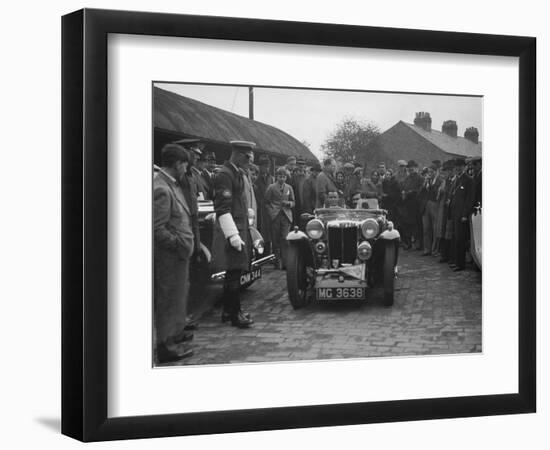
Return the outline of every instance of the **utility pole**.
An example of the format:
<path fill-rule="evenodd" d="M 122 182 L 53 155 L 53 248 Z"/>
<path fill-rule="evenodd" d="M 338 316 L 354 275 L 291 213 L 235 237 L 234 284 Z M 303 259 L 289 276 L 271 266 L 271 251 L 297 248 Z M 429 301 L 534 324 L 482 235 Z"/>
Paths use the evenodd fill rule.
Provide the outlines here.
<path fill-rule="evenodd" d="M 249 86 L 249 117 L 252 121 L 254 118 L 254 93 L 253 89 L 255 89 L 251 86 Z"/>

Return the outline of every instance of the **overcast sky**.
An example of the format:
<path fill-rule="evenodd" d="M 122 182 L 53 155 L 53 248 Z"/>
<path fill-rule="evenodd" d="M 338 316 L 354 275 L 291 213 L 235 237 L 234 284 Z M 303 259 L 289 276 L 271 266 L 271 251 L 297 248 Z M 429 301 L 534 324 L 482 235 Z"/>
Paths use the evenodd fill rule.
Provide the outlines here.
<path fill-rule="evenodd" d="M 432 119 L 432 128 L 440 131 L 443 121 L 451 119 L 457 122 L 459 136 L 463 136 L 466 128 L 472 126 L 478 128 L 481 140 L 483 139 L 482 120 L 482 97 L 389 93 L 352 91 L 336 91 L 254 87 L 254 115 L 255 120 L 280 128 L 300 141 L 306 141 L 311 144 L 311 149 L 316 156 L 321 156 L 320 146 L 343 118 L 350 117 L 375 124 L 384 132 L 400 120 L 413 124 L 415 112 L 422 111 L 429 112 Z M 248 87 L 158 83 L 156 86 L 231 112 L 248 117 Z"/>

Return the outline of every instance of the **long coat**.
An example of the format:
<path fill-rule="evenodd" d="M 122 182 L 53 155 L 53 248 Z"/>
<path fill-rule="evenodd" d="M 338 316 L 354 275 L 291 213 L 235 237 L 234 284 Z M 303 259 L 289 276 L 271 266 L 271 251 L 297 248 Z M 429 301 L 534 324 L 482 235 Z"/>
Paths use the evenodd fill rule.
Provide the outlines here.
<path fill-rule="evenodd" d="M 167 338 L 171 337 L 181 331 L 185 325 L 189 275 L 189 261 L 193 251 L 194 242 L 191 227 L 190 209 L 179 185 L 176 180 L 161 172 L 153 180 L 154 253 L 154 305 L 155 311 L 154 318 L 156 343 L 165 342 Z"/>
<path fill-rule="evenodd" d="M 268 188 L 265 195 L 266 207 L 271 220 L 273 221 L 282 210 L 291 224 L 293 221 L 292 208 L 294 207 L 295 201 L 295 197 L 293 189 L 289 184 L 285 183 L 281 186 L 276 182 L 271 185 Z M 283 205 L 283 202 L 288 202 L 288 205 Z"/>
<path fill-rule="evenodd" d="M 265 201 L 264 199 L 267 188 L 274 182 L 274 178 L 268 174 L 260 174 L 256 180 L 255 185 L 257 194 L 256 199 L 258 211 L 257 220 L 258 229 L 262 235 L 265 242 L 271 242 L 271 226 L 269 216 L 265 207 Z"/>
<path fill-rule="evenodd" d="M 311 175 L 304 180 L 303 191 L 303 197 L 301 211 L 298 213 L 308 213 L 312 214 L 316 207 L 317 193 L 317 182 L 316 177 Z"/>
<path fill-rule="evenodd" d="M 461 176 L 456 179 L 451 196 L 450 209 L 451 217 L 454 221 L 470 215 L 473 206 L 475 193 L 473 179 L 464 172 Z"/>
<path fill-rule="evenodd" d="M 214 207 L 216 218 L 213 234 L 212 255 L 212 265 L 214 272 L 234 270 L 248 270 L 252 251 L 248 217 L 248 208 L 245 194 L 244 173 L 229 162 L 226 162 L 214 180 Z M 229 241 L 224 235 L 219 223 L 219 217 L 227 213 L 231 214 L 241 238 L 246 245 L 240 252 L 230 245 Z"/>
<path fill-rule="evenodd" d="M 404 191 L 402 222 L 408 225 L 413 225 L 417 223 L 419 215 L 418 194 L 423 184 L 423 178 L 418 173 L 414 172 L 407 176 L 402 185 L 402 191 Z"/>
<path fill-rule="evenodd" d="M 323 170 L 317 177 L 317 193 L 316 208 L 323 208 L 327 197 L 329 192 L 339 192 L 334 179 L 331 174 L 327 171 Z"/>

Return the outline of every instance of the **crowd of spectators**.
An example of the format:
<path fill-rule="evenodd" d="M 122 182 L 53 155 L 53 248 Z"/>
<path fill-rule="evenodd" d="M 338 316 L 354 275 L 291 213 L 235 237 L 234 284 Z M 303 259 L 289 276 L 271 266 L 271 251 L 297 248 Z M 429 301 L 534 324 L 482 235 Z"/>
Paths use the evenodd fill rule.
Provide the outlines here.
<path fill-rule="evenodd" d="M 187 343 L 193 338 L 192 331 L 195 326 L 188 318 L 186 308 L 191 256 L 200 257 L 201 251 L 198 221 L 198 201 L 213 200 L 215 205 L 232 198 L 238 191 L 244 208 L 264 238 L 266 250 L 274 252 L 276 267 L 284 269 L 286 236 L 293 226 L 300 226 L 300 216 L 305 213 L 312 214 L 317 208 L 338 207 L 357 208 L 364 207 L 365 199 L 368 207 L 386 209 L 388 218 L 401 233 L 401 244 L 406 251 L 420 250 L 422 255 L 439 257 L 439 262 L 448 263 L 453 271 L 464 270 L 469 236 L 469 217 L 481 210 L 481 158 L 451 158 L 443 162 L 436 160 L 422 169 L 414 160 L 398 160 L 392 168 L 382 162 L 371 168 L 356 162 L 339 163 L 333 158 L 326 158 L 322 164 L 307 165 L 303 159 L 289 156 L 285 165 L 275 168 L 268 157 L 262 156 L 255 162 L 250 148 L 233 152 L 231 160 L 218 167 L 214 153 L 202 151 L 199 139 L 184 139 L 164 147 L 162 154 L 162 165 L 154 179 L 154 196 L 156 355 L 159 362 L 181 359 L 193 355 Z M 236 187 L 229 189 L 216 188 L 217 172 L 234 170 Z M 253 323 L 249 315 L 241 311 L 239 305 L 227 319 L 243 329 Z M 233 234 L 231 245 L 246 242 Z M 236 219 L 244 213 L 232 211 Z"/>

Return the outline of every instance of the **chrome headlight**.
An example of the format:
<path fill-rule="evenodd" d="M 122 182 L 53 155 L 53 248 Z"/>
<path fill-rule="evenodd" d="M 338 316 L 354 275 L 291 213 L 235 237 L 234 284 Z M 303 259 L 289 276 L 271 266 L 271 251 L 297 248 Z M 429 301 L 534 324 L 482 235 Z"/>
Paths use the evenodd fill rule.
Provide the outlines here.
<path fill-rule="evenodd" d="M 264 252 L 264 244 L 263 240 L 259 239 L 257 239 L 253 242 L 253 246 L 259 255 L 262 255 Z"/>
<path fill-rule="evenodd" d="M 357 250 L 357 256 L 361 261 L 365 261 L 369 259 L 372 255 L 372 248 L 370 244 L 366 241 L 363 241 L 358 245 Z"/>
<path fill-rule="evenodd" d="M 312 219 L 307 223 L 306 228 L 306 234 L 312 239 L 319 239 L 323 236 L 324 230 L 323 222 L 318 219 Z"/>
<path fill-rule="evenodd" d="M 369 239 L 375 238 L 378 234 L 379 230 L 379 226 L 377 221 L 376 220 L 372 218 L 367 218 L 361 225 L 361 230 L 364 237 L 364 238 Z"/>

